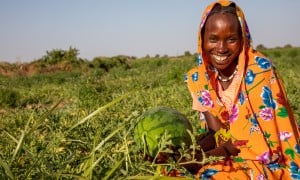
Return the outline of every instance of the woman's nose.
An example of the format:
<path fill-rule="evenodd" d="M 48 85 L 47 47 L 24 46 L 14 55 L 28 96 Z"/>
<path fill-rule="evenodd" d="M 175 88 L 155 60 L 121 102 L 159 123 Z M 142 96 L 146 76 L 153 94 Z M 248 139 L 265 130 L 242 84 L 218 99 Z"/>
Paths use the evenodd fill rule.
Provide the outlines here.
<path fill-rule="evenodd" d="M 225 53 L 227 51 L 227 47 L 226 42 L 223 41 L 219 41 L 217 44 L 217 51 L 220 53 Z"/>

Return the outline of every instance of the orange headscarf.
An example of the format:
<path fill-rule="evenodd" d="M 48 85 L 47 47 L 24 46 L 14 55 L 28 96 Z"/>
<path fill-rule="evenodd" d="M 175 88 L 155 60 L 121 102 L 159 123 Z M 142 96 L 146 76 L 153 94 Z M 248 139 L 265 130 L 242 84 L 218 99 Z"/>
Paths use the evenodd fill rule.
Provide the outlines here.
<path fill-rule="evenodd" d="M 191 69 L 186 75 L 186 82 L 193 100 L 193 109 L 202 112 L 208 111 L 222 122 L 230 124 L 229 131 L 232 140 L 234 144 L 239 145 L 241 152 L 237 157 L 234 157 L 230 163 L 222 162 L 204 166 L 198 173 L 199 177 L 204 177 L 211 176 L 216 179 L 249 179 L 254 178 L 263 179 L 291 179 L 294 177 L 300 177 L 300 158 L 299 133 L 295 119 L 288 103 L 285 91 L 282 84 L 282 81 L 271 61 L 252 47 L 250 33 L 243 13 L 240 7 L 236 6 L 236 13 L 241 26 L 243 39 L 243 48 L 239 56 L 238 63 L 238 71 L 227 90 L 222 90 L 217 79 L 217 72 L 210 65 L 207 58 L 202 52 L 202 42 L 201 31 L 205 23 L 207 18 L 214 6 L 218 3 L 224 6 L 229 6 L 232 2 L 223 0 L 213 3 L 206 8 L 202 16 L 198 38 L 198 66 Z"/>

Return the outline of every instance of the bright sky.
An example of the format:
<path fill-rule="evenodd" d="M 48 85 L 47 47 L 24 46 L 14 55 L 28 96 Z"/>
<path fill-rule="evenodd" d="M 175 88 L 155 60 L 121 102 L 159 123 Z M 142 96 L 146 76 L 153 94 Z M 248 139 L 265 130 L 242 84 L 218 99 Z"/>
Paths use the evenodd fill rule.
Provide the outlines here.
<path fill-rule="evenodd" d="M 1 0 L 0 5 L 0 61 L 15 62 L 26 62 L 35 60 L 42 57 L 46 52 L 55 49 L 68 50 L 70 46 L 79 50 L 79 57 L 90 60 L 98 56 L 106 56 L 125 55 L 141 57 L 147 55 L 153 56 L 157 54 L 173 56 L 182 55 L 185 51 L 196 52 L 198 27 L 203 10 L 213 0 L 85 0 L 50 0 L 46 1 L 36 0 Z M 300 47 L 300 0 L 236 0 L 237 4 L 243 9 L 250 28 L 254 45 L 263 44 L 267 47 L 283 46 L 289 44 Z"/>

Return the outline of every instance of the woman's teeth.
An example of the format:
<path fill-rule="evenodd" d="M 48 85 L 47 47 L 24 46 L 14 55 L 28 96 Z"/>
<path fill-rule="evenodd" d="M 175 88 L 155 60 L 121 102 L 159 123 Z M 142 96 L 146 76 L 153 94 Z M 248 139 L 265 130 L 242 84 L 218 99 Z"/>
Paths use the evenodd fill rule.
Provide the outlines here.
<path fill-rule="evenodd" d="M 227 56 L 223 56 L 213 55 L 214 59 L 216 59 L 216 61 L 221 62 L 222 62 L 227 59 Z"/>

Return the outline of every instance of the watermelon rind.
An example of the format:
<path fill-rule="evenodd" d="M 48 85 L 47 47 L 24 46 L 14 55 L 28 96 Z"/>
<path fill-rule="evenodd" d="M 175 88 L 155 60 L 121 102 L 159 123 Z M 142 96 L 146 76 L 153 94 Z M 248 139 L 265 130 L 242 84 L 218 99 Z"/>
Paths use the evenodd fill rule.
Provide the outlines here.
<path fill-rule="evenodd" d="M 177 147 L 181 147 L 183 144 L 187 146 L 191 145 L 191 137 L 188 131 L 192 132 L 192 126 L 188 118 L 177 110 L 167 107 L 161 106 L 150 109 L 141 115 L 134 129 L 134 139 L 140 149 L 144 150 L 146 154 L 152 157 L 154 157 L 158 154 L 159 144 L 163 136 L 166 132 L 170 137 L 172 144 L 172 146 Z"/>

